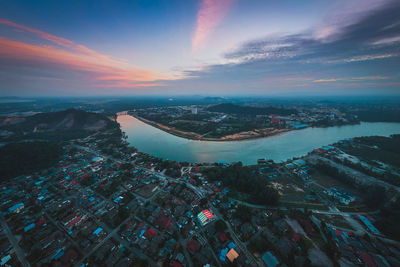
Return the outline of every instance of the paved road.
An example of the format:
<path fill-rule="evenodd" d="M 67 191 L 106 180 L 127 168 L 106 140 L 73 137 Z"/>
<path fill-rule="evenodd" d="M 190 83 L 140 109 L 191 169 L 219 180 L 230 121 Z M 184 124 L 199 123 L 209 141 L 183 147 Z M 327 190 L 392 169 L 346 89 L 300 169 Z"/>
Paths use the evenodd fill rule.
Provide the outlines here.
<path fill-rule="evenodd" d="M 243 253 L 245 254 L 251 265 L 252 266 L 266 266 L 261 262 L 256 260 L 253 255 L 249 252 L 245 244 L 244 245 L 240 239 L 239 239 L 234 231 L 231 226 L 229 222 L 225 220 L 216 207 L 215 209 L 214 207 L 213 211 L 217 217 L 223 220 L 226 224 L 228 229 L 227 229 L 233 239 L 234 242 Z"/>
<path fill-rule="evenodd" d="M 5 220 L 3 215 L 1 213 L 0 215 L 0 221 L 5 233 L 13 248 L 22 266 L 26 267 L 30 267 L 31 266 L 29 262 L 26 260 L 25 255 L 21 248 L 19 246 L 17 241 L 15 237 L 8 226 L 7 222 Z"/>

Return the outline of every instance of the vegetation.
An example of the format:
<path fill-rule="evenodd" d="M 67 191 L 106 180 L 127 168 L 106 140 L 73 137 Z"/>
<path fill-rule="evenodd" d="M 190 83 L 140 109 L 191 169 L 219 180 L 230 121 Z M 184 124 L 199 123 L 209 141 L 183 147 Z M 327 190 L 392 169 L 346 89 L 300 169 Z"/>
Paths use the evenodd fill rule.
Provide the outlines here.
<path fill-rule="evenodd" d="M 271 114 L 284 115 L 297 114 L 297 111 L 293 109 L 289 109 L 273 107 L 261 107 L 241 106 L 230 103 L 223 103 L 225 104 L 220 104 L 212 106 L 208 109 L 209 111 L 214 112 L 220 112 L 229 114 L 252 115 L 266 115 Z"/>
<path fill-rule="evenodd" d="M 373 122 L 400 122 L 400 111 L 398 110 L 390 109 L 376 108 L 372 108 L 367 110 L 362 110 L 355 112 L 355 115 L 357 115 L 360 121 Z"/>
<path fill-rule="evenodd" d="M 62 148 L 57 144 L 46 142 L 24 142 L 22 143 L 10 143 L 0 148 L 0 179 L 3 180 L 25 174 L 29 174 L 54 166 L 60 159 L 62 155 Z"/>
<path fill-rule="evenodd" d="M 355 185 L 352 178 L 350 177 L 345 173 L 340 171 L 336 168 L 326 163 L 321 160 L 319 160 L 315 167 L 317 169 L 323 173 L 340 181 L 354 187 Z"/>
<path fill-rule="evenodd" d="M 374 225 L 382 232 L 387 235 L 392 237 L 397 240 L 400 240 L 400 227 L 398 227 L 398 223 L 400 220 L 400 198 L 398 198 L 397 201 L 386 207 L 382 208 L 379 214 L 377 221 L 375 221 Z"/>
<path fill-rule="evenodd" d="M 85 137 L 94 131 L 105 130 L 118 127 L 117 123 L 112 121 L 102 114 L 92 113 L 81 110 L 71 109 L 57 112 L 41 113 L 31 116 L 23 118 L 23 121 L 19 123 L 7 125 L 3 125 L 1 129 L 13 132 L 14 134 L 4 139 L 9 142 L 13 142 L 23 140 L 45 140 L 55 142 L 63 141 Z"/>
<path fill-rule="evenodd" d="M 274 205 L 278 203 L 279 198 L 279 194 L 275 189 L 271 187 L 269 183 L 265 178 L 261 176 L 255 171 L 248 167 L 244 167 L 240 162 L 236 164 L 228 167 L 216 167 L 210 168 L 203 170 L 203 174 L 207 176 L 210 181 L 221 181 L 224 187 L 228 187 L 232 190 L 235 190 L 239 192 L 244 193 L 249 195 L 249 201 L 257 204 L 266 205 Z"/>

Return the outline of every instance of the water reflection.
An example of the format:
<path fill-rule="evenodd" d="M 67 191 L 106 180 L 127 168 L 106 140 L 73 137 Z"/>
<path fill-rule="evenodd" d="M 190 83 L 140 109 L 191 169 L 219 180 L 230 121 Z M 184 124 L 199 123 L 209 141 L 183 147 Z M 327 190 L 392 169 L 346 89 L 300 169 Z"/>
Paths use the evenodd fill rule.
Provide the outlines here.
<path fill-rule="evenodd" d="M 212 162 L 221 161 L 230 162 L 241 161 L 245 164 L 255 164 L 258 158 L 264 158 L 272 159 L 277 162 L 304 155 L 316 148 L 336 142 L 340 140 L 355 137 L 377 135 L 388 136 L 392 134 L 400 134 L 400 123 L 362 123 L 358 125 L 350 125 L 337 127 L 319 128 L 309 128 L 293 131 L 270 137 L 248 140 L 219 142 L 190 140 L 175 136 L 149 125 L 129 115 L 119 115 L 117 120 L 120 124 L 123 131 L 127 134 L 129 143 L 141 151 L 145 152 L 158 157 L 179 161 L 198 162 Z"/>

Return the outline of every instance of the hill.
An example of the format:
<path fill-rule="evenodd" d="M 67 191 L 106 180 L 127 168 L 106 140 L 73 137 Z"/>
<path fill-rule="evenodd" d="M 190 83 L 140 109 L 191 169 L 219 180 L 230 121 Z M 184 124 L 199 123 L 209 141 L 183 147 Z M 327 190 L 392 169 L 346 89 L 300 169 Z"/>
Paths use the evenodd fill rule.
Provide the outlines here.
<path fill-rule="evenodd" d="M 288 109 L 273 107 L 261 107 L 241 106 L 230 103 L 222 103 L 224 104 L 219 104 L 212 106 L 208 108 L 208 111 L 214 112 L 218 112 L 230 114 L 249 115 L 266 115 L 270 114 L 283 115 L 297 114 L 297 111 L 293 109 Z"/>
<path fill-rule="evenodd" d="M 57 112 L 41 113 L 26 117 L 0 118 L 0 129 L 12 132 L 15 134 L 2 138 L 4 141 L 18 141 L 24 139 L 40 139 L 48 141 L 61 141 L 84 137 L 94 132 L 101 131 L 115 127 L 117 124 L 102 114 L 86 112 L 87 111 L 72 109 L 69 109 Z"/>

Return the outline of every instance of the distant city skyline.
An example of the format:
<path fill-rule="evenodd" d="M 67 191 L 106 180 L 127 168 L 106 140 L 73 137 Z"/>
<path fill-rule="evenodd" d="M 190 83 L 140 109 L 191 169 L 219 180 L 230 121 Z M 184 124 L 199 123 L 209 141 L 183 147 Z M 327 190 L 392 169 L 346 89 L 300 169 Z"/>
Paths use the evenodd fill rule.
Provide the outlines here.
<path fill-rule="evenodd" d="M 204 0 L 196 1 L 21 1 L 4 0 L 0 4 L 0 96 L 79 96 L 138 95 L 338 95 L 400 95 L 400 2 L 395 0 L 279 1 Z"/>

